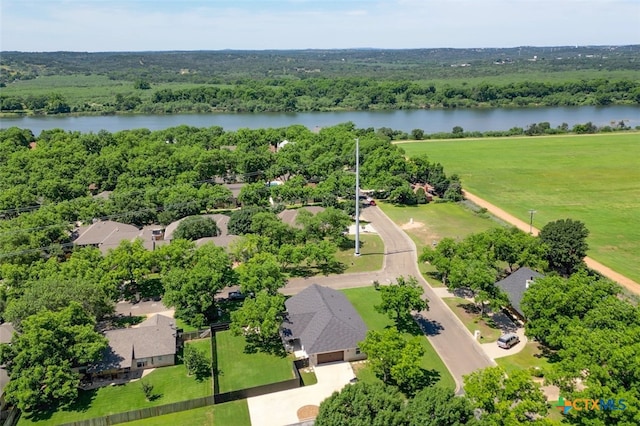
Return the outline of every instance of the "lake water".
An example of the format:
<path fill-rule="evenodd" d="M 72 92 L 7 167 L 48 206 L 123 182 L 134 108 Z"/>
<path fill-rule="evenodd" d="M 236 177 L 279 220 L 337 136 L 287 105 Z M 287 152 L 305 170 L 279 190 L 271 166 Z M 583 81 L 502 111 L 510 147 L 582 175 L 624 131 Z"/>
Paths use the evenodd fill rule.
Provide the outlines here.
<path fill-rule="evenodd" d="M 204 114 L 147 115 L 79 116 L 52 116 L 5 118 L 0 119 L 0 128 L 17 127 L 31 129 L 36 136 L 43 130 L 60 128 L 66 131 L 97 132 L 103 129 L 112 132 L 129 129 L 144 128 L 154 131 L 182 125 L 198 127 L 220 126 L 229 131 L 245 128 L 277 128 L 300 124 L 310 129 L 333 126 L 342 123 L 351 121 L 359 128 L 377 128 L 384 127 L 409 132 L 414 129 L 423 129 L 426 133 L 449 132 L 456 126 L 460 126 L 466 131 L 508 130 L 513 127 L 525 128 L 532 123 L 549 122 L 553 128 L 565 123 L 570 126 L 590 122 L 598 126 L 615 124 L 622 120 L 631 127 L 640 126 L 640 106 L 582 106 L 580 107 L 565 107 L 474 109 L 447 109 L 380 111 L 310 112 L 298 113 L 245 113 L 241 114 L 227 113 Z"/>

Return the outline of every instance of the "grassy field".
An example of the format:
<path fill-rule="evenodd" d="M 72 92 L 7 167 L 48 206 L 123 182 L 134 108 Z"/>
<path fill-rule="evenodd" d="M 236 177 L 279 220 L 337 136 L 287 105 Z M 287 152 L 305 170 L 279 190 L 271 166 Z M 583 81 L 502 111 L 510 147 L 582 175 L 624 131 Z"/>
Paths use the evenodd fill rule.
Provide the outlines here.
<path fill-rule="evenodd" d="M 430 245 L 446 237 L 461 239 L 472 233 L 478 233 L 503 224 L 485 215 L 479 215 L 467 208 L 463 204 L 445 203 L 432 203 L 424 205 L 408 206 L 395 205 L 382 202 L 377 203 L 387 216 L 397 224 L 410 236 L 416 245 L 419 256 L 425 246 Z M 430 285 L 434 287 L 440 287 L 444 285 L 431 274 L 436 271 L 430 264 L 419 264 L 419 269 L 426 277 Z"/>
<path fill-rule="evenodd" d="M 476 330 L 480 330 L 481 339 L 481 343 L 495 342 L 501 336 L 501 330 L 486 321 L 489 318 L 481 318 L 480 314 L 468 310 L 471 308 L 476 308 L 474 304 L 465 299 L 457 297 L 447 297 L 442 299 L 449 307 L 452 311 L 463 323 L 469 331 L 473 334 Z"/>
<path fill-rule="evenodd" d="M 89 391 L 81 391 L 77 402 L 69 409 L 49 413 L 37 421 L 27 416 L 22 416 L 18 424 L 23 425 L 35 424 L 42 425 L 57 425 L 69 422 L 103 416 L 141 408 L 166 404 L 206 396 L 212 394 L 212 384 L 210 378 L 199 382 L 193 377 L 188 377 L 184 365 L 177 365 L 169 367 L 158 368 L 145 377 L 144 381 L 154 386 L 153 393 L 158 397 L 152 401 L 146 401 L 139 381 L 117 386 L 109 386 Z"/>
<path fill-rule="evenodd" d="M 251 426 L 250 418 L 246 399 L 204 407 L 192 410 L 154 417 L 138 421 L 126 423 L 129 426 L 173 426 L 177 425 L 184 426 L 226 426 L 230 425 L 239 426 Z"/>
<path fill-rule="evenodd" d="M 241 336 L 235 336 L 229 331 L 217 333 L 218 362 L 220 393 L 291 379 L 294 377 L 292 367 L 292 357 L 281 357 L 260 352 L 256 353 L 245 353 L 245 339 Z"/>
<path fill-rule="evenodd" d="M 380 294 L 372 287 L 359 288 L 343 290 L 343 292 L 361 316 L 369 329 L 374 330 L 381 330 L 389 326 L 393 325 L 393 321 L 388 317 L 375 311 L 374 306 L 380 302 Z M 448 370 L 431 345 L 424 335 L 418 330 L 417 335 L 422 336 L 421 341 L 425 350 L 425 354 L 422 359 L 422 368 L 429 370 L 433 370 L 439 377 L 438 384 L 452 389 L 455 388 L 455 383 Z M 360 380 L 367 381 L 371 381 L 376 380 L 374 374 L 366 367 L 357 371 L 357 376 Z M 413 336 L 408 333 L 403 333 L 408 337 Z"/>
<path fill-rule="evenodd" d="M 354 256 L 355 239 L 354 242 L 354 247 L 338 251 L 336 255 L 337 260 L 346 266 L 344 273 L 352 273 L 374 271 L 382 269 L 383 261 L 384 245 L 381 238 L 377 235 L 369 234 L 361 234 L 360 239 L 362 244 L 360 252 L 362 256 Z"/>
<path fill-rule="evenodd" d="M 401 144 L 409 156 L 427 154 L 431 160 L 441 162 L 449 174 L 458 173 L 465 188 L 524 221 L 529 222 L 529 209 L 535 209 L 534 226 L 540 228 L 550 221 L 567 218 L 583 221 L 591 232 L 588 240 L 590 247 L 589 256 L 640 283 L 640 265 L 637 260 L 640 252 L 640 227 L 637 223 L 640 206 L 640 132 L 578 136 L 574 135 L 446 141 L 430 141 Z"/>

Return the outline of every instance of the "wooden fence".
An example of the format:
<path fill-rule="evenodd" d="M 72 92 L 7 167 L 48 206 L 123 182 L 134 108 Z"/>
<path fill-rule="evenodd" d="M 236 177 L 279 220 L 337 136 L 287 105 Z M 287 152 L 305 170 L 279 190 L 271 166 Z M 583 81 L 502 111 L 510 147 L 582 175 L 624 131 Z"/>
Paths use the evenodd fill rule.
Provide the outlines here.
<path fill-rule="evenodd" d="M 129 422 L 178 412 L 185 411 L 214 404 L 214 396 L 207 396 L 199 398 L 152 407 L 148 407 L 136 410 L 118 413 L 106 416 L 84 420 L 64 424 L 61 426 L 106 426 Z"/>

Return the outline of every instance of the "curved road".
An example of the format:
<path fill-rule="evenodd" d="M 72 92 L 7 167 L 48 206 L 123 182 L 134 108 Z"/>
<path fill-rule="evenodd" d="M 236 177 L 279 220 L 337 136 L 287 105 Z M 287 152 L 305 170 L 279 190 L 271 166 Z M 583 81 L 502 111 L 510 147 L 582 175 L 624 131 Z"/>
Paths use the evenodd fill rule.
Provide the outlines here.
<path fill-rule="evenodd" d="M 313 283 L 337 289 L 342 289 L 369 286 L 376 280 L 382 284 L 393 282 L 400 275 L 416 277 L 425 291 L 425 295 L 429 301 L 429 310 L 420 312 L 416 318 L 434 348 L 449 370 L 456 382 L 458 392 L 462 386 L 462 376 L 479 369 L 495 365 L 464 325 L 435 293 L 423 277 L 418 268 L 416 246 L 406 233 L 393 222 L 376 206 L 370 206 L 363 211 L 361 217 L 371 222 L 383 241 L 385 248 L 383 270 L 371 272 L 292 279 L 281 291 L 288 295 L 295 294 Z"/>

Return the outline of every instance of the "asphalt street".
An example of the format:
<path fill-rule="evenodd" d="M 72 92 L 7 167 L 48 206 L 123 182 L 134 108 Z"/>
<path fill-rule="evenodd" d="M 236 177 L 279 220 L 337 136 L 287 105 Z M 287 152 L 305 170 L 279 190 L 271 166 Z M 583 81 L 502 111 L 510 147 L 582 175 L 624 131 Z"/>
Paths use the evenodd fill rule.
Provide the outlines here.
<path fill-rule="evenodd" d="M 429 301 L 429 310 L 420 312 L 416 317 L 430 342 L 449 370 L 456 382 L 458 391 L 462 388 L 462 377 L 478 369 L 494 366 L 495 362 L 488 356 L 464 325 L 436 294 L 423 277 L 418 268 L 416 246 L 407 234 L 392 221 L 376 206 L 366 207 L 360 218 L 370 221 L 382 239 L 385 247 L 383 269 L 372 272 L 291 279 L 282 292 L 288 295 L 295 294 L 313 283 L 337 289 L 355 288 L 371 285 L 376 280 L 382 284 L 393 282 L 400 276 L 415 276 L 425 291 L 424 295 Z"/>

